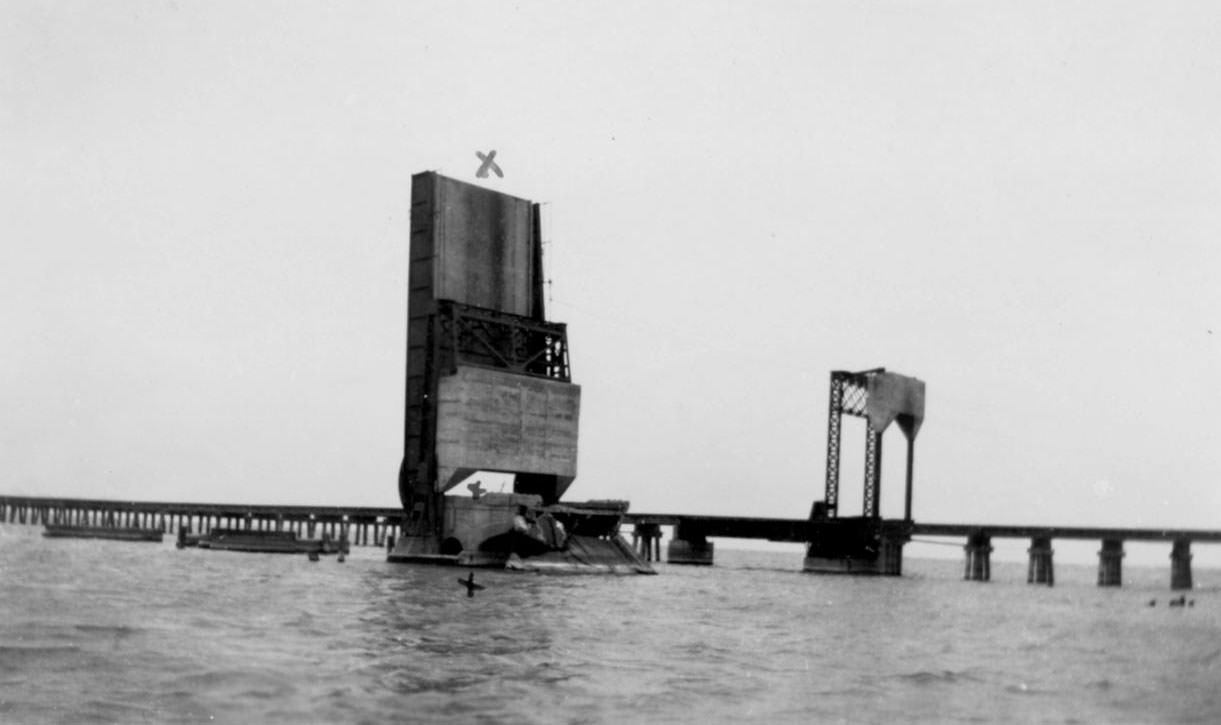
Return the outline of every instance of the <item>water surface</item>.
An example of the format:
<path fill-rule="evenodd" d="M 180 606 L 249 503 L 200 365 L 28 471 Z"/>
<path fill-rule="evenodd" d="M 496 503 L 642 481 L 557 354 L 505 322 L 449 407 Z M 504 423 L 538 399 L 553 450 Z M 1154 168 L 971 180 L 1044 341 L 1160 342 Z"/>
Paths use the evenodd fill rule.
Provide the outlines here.
<path fill-rule="evenodd" d="M 1221 609 L 1216 572 L 1198 571 L 1194 608 L 1169 609 L 1168 571 L 1128 568 L 1123 589 L 1097 589 L 1092 568 L 1057 565 L 1057 587 L 1026 586 L 1023 564 L 995 564 L 992 583 L 964 582 L 956 561 L 908 560 L 904 577 L 876 579 L 806 575 L 795 555 L 718 549 L 715 568 L 660 567 L 655 577 L 564 576 L 480 571 L 475 576 L 487 588 L 470 599 L 456 580 L 465 570 L 386 564 L 379 549 L 358 549 L 346 560 L 175 549 L 172 544 L 42 539 L 34 527 L 0 526 L 0 721 L 17 723 L 334 722 L 544 723 L 659 722 L 1221 722 Z"/>

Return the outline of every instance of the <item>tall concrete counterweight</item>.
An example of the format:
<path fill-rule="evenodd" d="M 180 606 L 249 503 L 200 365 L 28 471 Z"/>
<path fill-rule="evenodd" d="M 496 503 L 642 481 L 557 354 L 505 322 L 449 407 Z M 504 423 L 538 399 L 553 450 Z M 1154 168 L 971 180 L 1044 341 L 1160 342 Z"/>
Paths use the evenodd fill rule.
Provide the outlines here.
<path fill-rule="evenodd" d="M 427 172 L 413 176 L 409 273 L 406 400 L 403 461 L 398 482 L 406 513 L 408 534 L 428 537 L 441 529 L 444 493 L 478 470 L 512 473 L 515 493 L 538 496 L 545 504 L 557 501 L 576 476 L 580 388 L 570 382 L 565 325 L 545 321 L 541 243 L 538 204 Z"/>

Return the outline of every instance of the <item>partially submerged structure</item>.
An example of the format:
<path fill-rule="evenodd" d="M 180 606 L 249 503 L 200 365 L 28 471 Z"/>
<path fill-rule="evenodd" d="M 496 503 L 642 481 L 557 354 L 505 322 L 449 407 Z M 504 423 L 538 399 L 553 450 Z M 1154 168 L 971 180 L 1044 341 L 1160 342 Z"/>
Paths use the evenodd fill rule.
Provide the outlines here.
<path fill-rule="evenodd" d="M 404 453 L 398 485 L 406 516 L 405 532 L 389 551 L 387 560 L 530 569 L 652 573 L 617 533 L 627 502 L 603 501 L 570 504 L 559 501 L 576 477 L 580 387 L 571 381 L 565 324 L 546 321 L 539 204 L 427 172 L 413 176 L 410 243 Z M 450 493 L 479 471 L 511 475 L 512 493 L 485 493 L 478 482 L 468 483 L 469 497 Z"/>
<path fill-rule="evenodd" d="M 306 554 L 312 557 L 321 554 L 331 554 L 346 555 L 349 550 L 349 543 L 345 536 L 335 540 L 325 534 L 320 538 L 300 538 L 295 531 L 272 531 L 215 527 L 202 534 L 192 534 L 180 528 L 176 544 L 177 548 L 196 547 L 202 549 L 263 553 L 275 553 Z"/>
<path fill-rule="evenodd" d="M 42 534 L 46 538 L 78 538 L 149 542 L 161 542 L 163 538 L 163 530 L 150 528 L 56 524 L 47 523 Z"/>

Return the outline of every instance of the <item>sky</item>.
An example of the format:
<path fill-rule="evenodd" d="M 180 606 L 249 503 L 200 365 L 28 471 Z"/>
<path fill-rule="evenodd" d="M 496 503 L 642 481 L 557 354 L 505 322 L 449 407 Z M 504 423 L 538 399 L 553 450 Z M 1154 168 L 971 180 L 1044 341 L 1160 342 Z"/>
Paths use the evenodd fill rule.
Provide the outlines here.
<path fill-rule="evenodd" d="M 882 367 L 926 381 L 926 419 L 916 443 L 914 517 L 925 522 L 1221 528 L 1221 92 L 1221 7 L 1209 2 L 539 2 L 9 2 L 0 3 L 0 390 L 0 491 L 9 494 L 207 502 L 395 506 L 402 446 L 410 176 L 427 169 L 542 203 L 550 319 L 568 323 L 573 380 L 583 386 L 578 477 L 567 499 L 625 499 L 635 511 L 802 518 L 823 493 L 829 371 Z M 845 418 L 841 514 L 860 512 L 864 423 Z M 883 514 L 902 515 L 904 440 L 895 428 L 884 437 Z M 475 179 L 480 153 L 493 150 L 505 178 Z"/>

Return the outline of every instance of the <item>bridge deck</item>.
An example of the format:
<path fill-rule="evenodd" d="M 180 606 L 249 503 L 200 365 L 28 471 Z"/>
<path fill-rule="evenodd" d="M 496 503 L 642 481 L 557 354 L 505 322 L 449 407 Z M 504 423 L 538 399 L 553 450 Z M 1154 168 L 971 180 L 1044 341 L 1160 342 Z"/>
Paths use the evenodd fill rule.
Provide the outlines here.
<path fill-rule="evenodd" d="M 1109 539 L 1163 541 L 1186 539 L 1198 542 L 1221 542 L 1221 530 L 1154 528 L 1090 527 L 1029 525 L 916 523 L 912 522 L 910 532 L 914 536 L 964 537 L 978 532 L 996 538 L 1023 538 L 1046 537 L 1056 539 L 1083 539 L 1094 540 Z M 680 514 L 627 513 L 623 519 L 628 524 L 692 525 L 709 537 L 766 539 L 781 542 L 804 542 L 810 540 L 810 532 L 820 524 L 806 520 L 685 515 Z M 901 520 L 886 520 L 886 524 L 901 525 Z"/>
<path fill-rule="evenodd" d="M 0 496 L 0 509 L 58 510 L 69 509 L 115 512 L 132 512 L 171 516 L 208 516 L 270 520 L 363 523 L 398 523 L 404 515 L 401 508 L 229 504 L 138 501 L 13 496 Z M 996 538 L 1024 538 L 1045 537 L 1055 539 L 1154 541 L 1190 540 L 1194 542 L 1221 542 L 1221 530 L 1161 528 L 1086 527 L 1029 525 L 925 523 L 917 521 L 910 524 L 912 536 L 963 537 L 980 533 Z M 808 520 L 754 517 L 712 516 L 659 513 L 626 513 L 623 519 L 624 525 L 655 524 L 665 526 L 688 525 L 708 537 L 753 539 L 799 543 L 811 540 L 811 533 L 820 524 Z M 886 526 L 904 526 L 901 520 L 887 519 Z"/>

